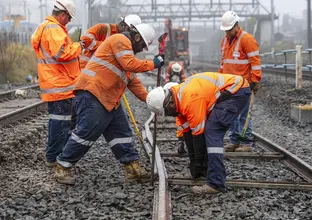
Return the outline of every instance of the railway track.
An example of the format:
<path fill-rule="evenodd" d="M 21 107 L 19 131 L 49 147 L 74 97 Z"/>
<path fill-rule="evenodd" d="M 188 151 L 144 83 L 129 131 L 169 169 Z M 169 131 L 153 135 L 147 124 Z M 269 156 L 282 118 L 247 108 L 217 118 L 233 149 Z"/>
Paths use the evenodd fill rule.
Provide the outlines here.
<path fill-rule="evenodd" d="M 281 147 L 258 134 L 254 133 L 256 148 L 256 152 L 244 153 L 225 153 L 225 163 L 227 168 L 228 178 L 225 185 L 230 188 L 252 188 L 293 190 L 312 191 L 312 167 L 301 159 Z M 188 173 L 188 169 L 187 155 L 180 155 L 176 153 L 176 149 L 173 143 L 177 141 L 175 137 L 175 121 L 166 119 L 158 123 L 155 157 L 156 164 L 155 171 L 158 175 L 158 180 L 154 198 L 153 219 L 163 220 L 172 219 L 172 202 L 178 203 L 175 201 L 171 201 L 171 188 L 179 192 L 179 187 L 205 184 L 204 178 L 196 181 L 191 179 Z M 149 155 L 151 155 L 153 143 L 153 137 L 151 127 L 153 123 L 154 114 L 152 114 L 145 124 L 145 128 L 143 132 L 143 136 L 146 140 L 145 145 L 145 149 Z M 242 172 L 241 168 L 236 167 L 238 163 L 244 165 L 244 163 L 253 164 L 250 173 L 258 173 L 259 179 L 240 178 L 243 177 L 248 177 L 248 173 Z M 261 175 L 261 170 L 260 166 L 266 167 L 264 169 L 271 169 L 271 178 L 266 175 Z"/>

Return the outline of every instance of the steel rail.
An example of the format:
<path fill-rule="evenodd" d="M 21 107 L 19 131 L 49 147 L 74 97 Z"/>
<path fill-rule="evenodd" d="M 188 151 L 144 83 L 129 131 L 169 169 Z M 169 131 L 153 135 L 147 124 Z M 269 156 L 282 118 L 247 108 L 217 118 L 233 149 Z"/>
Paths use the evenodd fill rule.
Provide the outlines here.
<path fill-rule="evenodd" d="M 254 137 L 256 138 L 256 142 L 260 144 L 261 144 L 262 147 L 266 149 L 274 152 L 278 152 L 284 155 L 285 159 L 283 161 L 286 165 L 296 173 L 309 182 L 312 182 L 312 166 L 311 166 L 307 163 L 298 157 L 287 150 L 274 143 L 266 138 L 255 132 L 253 132 Z"/>
<path fill-rule="evenodd" d="M 38 111 L 42 111 L 47 109 L 47 103 L 45 102 L 40 101 L 31 105 L 18 109 L 14 111 L 0 116 L 0 125 L 3 126 L 21 119 L 34 113 L 37 113 Z"/>
<path fill-rule="evenodd" d="M 17 89 L 18 90 L 24 90 L 35 89 L 39 89 L 39 85 L 37 84 L 35 85 L 27 86 L 19 88 L 18 88 L 11 90 L 0 93 L 0 100 L 3 100 L 4 99 L 13 97 Z"/>
<path fill-rule="evenodd" d="M 159 149 L 156 144 L 155 151 L 155 162 L 158 174 L 158 187 L 156 191 L 155 189 L 154 195 L 153 216 L 153 220 L 170 220 L 171 218 L 171 202 L 170 193 L 168 189 L 168 182 L 167 180 L 168 178 L 164 163 L 161 157 Z M 149 119 L 146 121 L 145 126 L 145 132 L 144 130 L 143 135 L 147 140 L 150 146 L 147 146 L 146 141 L 144 144 L 146 153 L 147 152 L 150 156 L 150 160 L 151 158 L 151 146 L 153 146 L 153 138 L 149 125 L 153 120 L 154 116 L 154 113 L 152 113 Z"/>

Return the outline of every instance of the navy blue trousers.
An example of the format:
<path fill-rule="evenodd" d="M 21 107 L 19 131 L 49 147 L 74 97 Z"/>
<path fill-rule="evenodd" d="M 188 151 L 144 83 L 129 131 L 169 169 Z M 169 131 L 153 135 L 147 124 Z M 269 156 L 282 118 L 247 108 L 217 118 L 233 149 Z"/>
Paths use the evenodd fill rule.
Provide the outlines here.
<path fill-rule="evenodd" d="M 211 187 L 217 190 L 223 190 L 225 187 L 225 182 L 226 176 L 224 164 L 224 138 L 225 134 L 230 127 L 234 122 L 245 106 L 248 101 L 251 94 L 250 88 L 242 88 L 237 92 L 229 99 L 216 104 L 206 122 L 205 127 L 205 139 L 207 150 L 208 157 L 207 180 L 207 184 Z"/>

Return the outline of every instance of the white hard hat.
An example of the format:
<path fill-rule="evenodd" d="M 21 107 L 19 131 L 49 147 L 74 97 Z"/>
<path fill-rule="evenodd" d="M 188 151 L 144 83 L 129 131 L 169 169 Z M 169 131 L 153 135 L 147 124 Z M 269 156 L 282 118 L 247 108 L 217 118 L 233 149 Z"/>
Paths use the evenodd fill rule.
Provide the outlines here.
<path fill-rule="evenodd" d="M 143 23 L 135 26 L 136 29 L 140 34 L 144 41 L 146 45 L 145 50 L 148 50 L 148 46 L 152 43 L 155 37 L 155 32 L 153 28 L 148 24 Z"/>
<path fill-rule="evenodd" d="M 166 83 L 163 87 L 163 89 L 169 89 L 174 86 L 178 85 L 180 83 L 173 82 L 170 82 Z"/>
<path fill-rule="evenodd" d="M 164 111 L 163 104 L 166 97 L 166 95 L 165 90 L 161 87 L 157 87 L 149 92 L 146 98 L 146 102 L 148 107 L 151 111 L 159 114 L 164 115 Z M 168 92 L 167 93 L 168 95 Z"/>
<path fill-rule="evenodd" d="M 132 14 L 129 15 L 124 18 L 122 16 L 121 18 L 130 28 L 131 26 L 132 25 L 137 26 L 135 25 L 141 24 L 141 19 L 138 15 Z"/>
<path fill-rule="evenodd" d="M 173 64 L 172 67 L 173 71 L 176 72 L 180 72 L 182 70 L 182 66 L 178 63 L 177 62 Z"/>
<path fill-rule="evenodd" d="M 74 0 L 56 0 L 56 2 L 54 4 L 54 9 L 57 9 L 61 11 L 65 11 L 68 12 L 69 15 L 74 19 L 75 19 L 75 5 L 73 1 Z"/>
<path fill-rule="evenodd" d="M 240 19 L 238 15 L 233 11 L 226 11 L 223 15 L 221 19 L 221 23 L 220 30 L 226 31 L 232 29 L 237 22 L 239 22 Z"/>

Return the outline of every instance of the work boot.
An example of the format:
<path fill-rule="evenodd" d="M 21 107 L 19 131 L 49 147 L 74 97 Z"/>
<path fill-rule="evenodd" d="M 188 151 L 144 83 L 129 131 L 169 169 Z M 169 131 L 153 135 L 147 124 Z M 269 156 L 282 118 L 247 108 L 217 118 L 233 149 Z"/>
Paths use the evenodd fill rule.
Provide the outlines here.
<path fill-rule="evenodd" d="M 214 189 L 206 184 L 201 186 L 196 186 L 192 187 L 192 190 L 194 194 L 202 195 L 207 194 L 214 194 L 219 193 L 219 191 Z"/>
<path fill-rule="evenodd" d="M 238 147 L 239 149 L 239 144 L 229 144 L 225 146 L 224 149 L 225 152 L 235 152 Z"/>
<path fill-rule="evenodd" d="M 178 154 L 183 154 L 187 153 L 185 149 L 185 148 L 184 144 L 185 146 L 184 141 L 180 141 L 177 143 L 178 149 Z"/>
<path fill-rule="evenodd" d="M 73 185 L 75 184 L 75 180 L 74 173 L 72 168 L 67 168 L 63 167 L 59 164 L 57 164 L 55 173 L 55 177 L 57 182 L 63 184 Z"/>
<path fill-rule="evenodd" d="M 252 147 L 247 145 L 243 145 L 239 146 L 239 147 L 235 149 L 235 152 L 251 152 L 252 151 Z"/>
<path fill-rule="evenodd" d="M 45 161 L 45 166 L 49 168 L 53 168 L 57 166 L 57 162 L 51 162 Z"/>
<path fill-rule="evenodd" d="M 142 167 L 140 166 L 139 161 L 140 160 L 137 160 L 130 163 L 126 164 L 125 164 L 124 168 L 125 168 L 126 175 L 126 179 L 129 180 L 135 180 L 148 179 L 150 176 L 146 170 Z"/>

